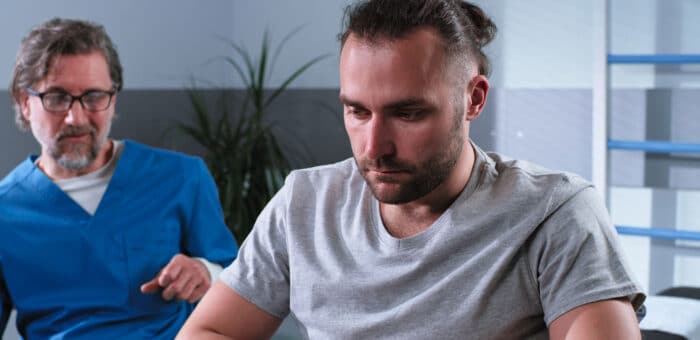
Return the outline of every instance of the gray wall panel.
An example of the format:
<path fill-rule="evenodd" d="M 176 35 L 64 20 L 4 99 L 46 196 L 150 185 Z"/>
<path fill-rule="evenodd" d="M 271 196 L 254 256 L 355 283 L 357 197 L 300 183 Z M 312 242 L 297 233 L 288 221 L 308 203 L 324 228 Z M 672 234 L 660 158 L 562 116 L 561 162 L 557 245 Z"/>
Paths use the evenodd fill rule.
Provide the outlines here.
<path fill-rule="evenodd" d="M 25 159 L 29 153 L 34 153 L 38 152 L 39 148 L 38 144 L 34 140 L 30 132 L 23 132 L 19 130 L 15 123 L 14 116 L 14 111 L 11 106 L 11 102 L 8 91 L 0 91 L 0 149 L 0 179 L 4 176 L 21 161 Z"/>
<path fill-rule="evenodd" d="M 528 160 L 550 168 L 575 172 L 590 180 L 591 172 L 591 91 L 578 89 L 502 89 L 497 97 L 496 150 L 515 158 Z"/>
<path fill-rule="evenodd" d="M 700 105 L 699 89 L 678 89 L 660 88 L 658 89 L 615 89 L 611 93 L 610 137 L 616 139 L 638 141 L 650 140 L 700 143 L 700 120 L 697 116 L 697 109 Z M 659 154 L 634 151 L 623 151 L 613 150 L 610 154 L 610 180 L 612 185 L 621 186 L 688 189 L 700 189 L 700 154 Z"/>
<path fill-rule="evenodd" d="M 613 139 L 624 140 L 644 140 L 646 132 L 646 100 L 645 91 L 641 90 L 620 89 L 611 91 L 610 96 L 609 136 Z M 614 150 L 610 152 L 609 176 L 609 182 L 616 186 L 631 186 L 635 187 L 644 185 L 644 169 L 645 155 L 641 152 L 634 152 Z"/>
<path fill-rule="evenodd" d="M 671 137 L 673 141 L 682 142 L 691 142 L 700 143 L 700 90 L 696 89 L 674 89 L 672 92 L 671 103 L 672 105 L 671 110 L 670 125 Z M 686 155 L 693 157 L 700 158 L 700 155 L 696 154 L 694 155 Z"/>
<path fill-rule="evenodd" d="M 292 89 L 281 95 L 271 107 L 269 119 L 275 125 L 274 130 L 280 139 L 280 144 L 290 154 L 300 155 L 303 157 L 291 157 L 295 167 L 302 167 L 337 161 L 352 156 L 342 122 L 342 108 L 337 100 L 338 89 Z M 204 150 L 193 141 L 174 128 L 177 122 L 188 121 L 192 118 L 193 111 L 186 92 L 181 90 L 126 90 L 118 95 L 117 116 L 112 128 L 112 137 L 120 139 L 131 139 L 151 145 L 202 156 Z M 3 149 L 0 161 L 0 176 L 4 176 L 30 153 L 38 153 L 40 149 L 30 132 L 20 132 L 14 123 L 14 116 L 7 90 L 0 93 L 0 107 L 5 108 L 0 127 L 0 142 Z M 211 108 L 218 107 L 221 90 L 206 90 L 204 94 Z M 241 93 L 241 90 L 234 90 L 231 100 L 234 106 Z"/>
<path fill-rule="evenodd" d="M 591 90 L 573 89 L 492 89 L 488 103 L 483 113 L 471 126 L 471 138 L 485 150 L 494 150 L 516 158 L 529 160 L 551 168 L 570 171 L 590 177 L 590 102 Z M 338 89 L 291 89 L 279 97 L 271 107 L 269 119 L 273 122 L 283 148 L 291 155 L 303 155 L 292 159 L 294 167 L 302 167 L 333 162 L 352 156 L 342 121 L 342 108 L 337 99 Z M 612 92 L 610 126 L 612 138 L 634 140 L 653 139 L 700 142 L 696 131 L 700 131 L 700 119 L 696 118 L 694 108 L 700 107 L 700 96 L 696 96 L 698 90 L 616 90 Z M 191 120 L 192 110 L 186 91 L 180 90 L 127 90 L 119 94 L 117 108 L 118 117 L 113 126 L 112 135 L 117 138 L 129 138 L 151 145 L 202 156 L 203 149 L 174 128 L 176 122 Z M 700 188 L 700 161 L 696 155 L 664 155 L 614 150 L 611 154 L 611 184 L 618 186 L 643 186 L 685 188 Z M 0 126 L 0 142 L 3 148 L 0 164 L 0 176 L 3 176 L 30 153 L 38 151 L 38 146 L 30 133 L 19 132 L 15 124 L 8 94 L 5 90 L 0 95 L 0 107 L 4 108 Z M 218 107 L 221 90 L 207 90 L 204 94 L 212 108 Z M 235 106 L 242 92 L 229 90 L 229 103 Z"/>
<path fill-rule="evenodd" d="M 337 99 L 338 89 L 291 89 L 277 98 L 270 108 L 269 118 L 280 141 L 281 145 L 288 155 L 296 155 L 300 157 L 290 157 L 295 167 L 303 167 L 339 161 L 352 155 L 348 138 L 343 126 L 342 107 Z M 117 116 L 112 128 L 112 137 L 122 139 L 131 139 L 151 145 L 202 156 L 204 150 L 175 128 L 176 123 L 189 121 L 192 117 L 193 112 L 186 92 L 179 90 L 126 90 L 118 95 Z M 5 123 L 0 125 L 0 142 L 4 145 L 3 156 L 0 160 L 0 176 L 4 176 L 30 153 L 39 153 L 39 148 L 30 132 L 20 132 L 15 125 L 8 92 L 0 92 L 0 107 L 6 108 L 2 119 Z M 478 144 L 487 150 L 492 150 L 494 145 L 493 139 L 495 114 L 490 106 L 472 126 L 472 136 Z M 204 92 L 209 106 L 213 110 L 220 107 L 221 90 L 208 90 Z M 242 93 L 240 90 L 228 91 L 228 103 L 235 108 Z"/>

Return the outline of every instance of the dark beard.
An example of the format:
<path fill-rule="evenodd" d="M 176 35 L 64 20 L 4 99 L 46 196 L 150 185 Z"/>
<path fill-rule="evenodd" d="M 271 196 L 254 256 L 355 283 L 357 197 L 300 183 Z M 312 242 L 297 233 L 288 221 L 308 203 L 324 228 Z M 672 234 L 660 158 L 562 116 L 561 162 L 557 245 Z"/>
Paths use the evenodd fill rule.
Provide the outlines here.
<path fill-rule="evenodd" d="M 357 166 L 366 182 L 369 186 L 373 194 L 380 202 L 388 204 L 402 204 L 414 201 L 428 194 L 444 182 L 454 168 L 462 152 L 465 142 L 465 138 L 463 133 L 462 124 L 458 123 L 450 132 L 447 145 L 438 149 L 442 151 L 418 165 L 412 165 L 394 158 L 381 158 L 377 160 L 368 160 L 356 161 Z M 398 192 L 393 195 L 381 195 L 371 181 L 367 177 L 367 168 L 374 169 L 398 169 L 410 172 L 413 175 L 411 180 L 400 185 Z M 387 183 L 389 181 L 382 181 L 381 176 L 376 180 Z"/>

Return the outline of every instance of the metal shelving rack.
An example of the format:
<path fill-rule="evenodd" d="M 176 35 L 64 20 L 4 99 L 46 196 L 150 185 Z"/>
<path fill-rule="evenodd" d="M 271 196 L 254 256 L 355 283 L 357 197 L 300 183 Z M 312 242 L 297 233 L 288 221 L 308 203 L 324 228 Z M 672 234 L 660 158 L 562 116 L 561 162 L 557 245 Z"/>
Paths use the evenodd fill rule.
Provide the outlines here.
<path fill-rule="evenodd" d="M 647 153 L 664 153 L 668 154 L 689 153 L 693 154 L 700 153 L 700 143 L 681 143 L 669 141 L 643 141 L 615 140 L 610 138 L 608 129 L 609 121 L 609 93 L 610 89 L 609 68 L 614 65 L 625 64 L 646 64 L 661 65 L 700 64 L 700 54 L 609 54 L 609 47 L 609 5 L 608 0 L 594 0 L 594 7 L 594 21 L 593 31 L 594 37 L 593 98 L 592 151 L 593 157 L 592 168 L 592 180 L 607 202 L 609 195 L 609 150 L 639 151 Z M 700 232 L 680 229 L 666 228 L 654 226 L 616 226 L 618 233 L 625 235 L 643 236 L 663 239 L 700 241 Z"/>

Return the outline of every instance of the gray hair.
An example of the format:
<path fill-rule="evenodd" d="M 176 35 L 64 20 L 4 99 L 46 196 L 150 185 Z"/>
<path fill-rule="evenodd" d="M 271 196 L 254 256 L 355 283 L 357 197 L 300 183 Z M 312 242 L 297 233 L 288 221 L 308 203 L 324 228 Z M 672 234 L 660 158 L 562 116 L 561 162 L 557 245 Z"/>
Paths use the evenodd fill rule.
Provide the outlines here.
<path fill-rule="evenodd" d="M 29 123 L 22 114 L 19 104 L 21 94 L 25 89 L 34 85 L 46 77 L 56 56 L 85 54 L 95 51 L 102 52 L 107 62 L 114 90 L 120 91 L 123 83 L 122 68 L 116 48 L 107 34 L 103 26 L 88 21 L 54 18 L 32 29 L 22 41 L 16 58 L 9 89 L 14 102 L 16 124 L 23 130 L 29 130 Z"/>

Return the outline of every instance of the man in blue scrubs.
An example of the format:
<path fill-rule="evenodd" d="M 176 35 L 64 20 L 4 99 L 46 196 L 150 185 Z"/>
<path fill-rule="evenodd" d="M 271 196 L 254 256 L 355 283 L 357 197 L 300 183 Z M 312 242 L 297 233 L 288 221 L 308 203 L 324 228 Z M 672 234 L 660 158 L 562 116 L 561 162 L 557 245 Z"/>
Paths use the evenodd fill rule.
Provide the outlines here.
<path fill-rule="evenodd" d="M 229 264 L 237 254 L 237 244 L 224 224 L 215 184 L 201 159 L 149 147 L 134 142 L 109 139 L 109 134 L 122 81 L 122 68 L 115 48 L 101 25 L 77 20 L 52 19 L 33 29 L 21 42 L 10 87 L 19 127 L 31 131 L 41 147 L 41 155 L 31 155 L 0 182 L 0 334 L 6 325 L 11 309 L 17 309 L 17 330 L 26 339 L 114 339 L 119 338 L 172 339 L 221 268 Z"/>

